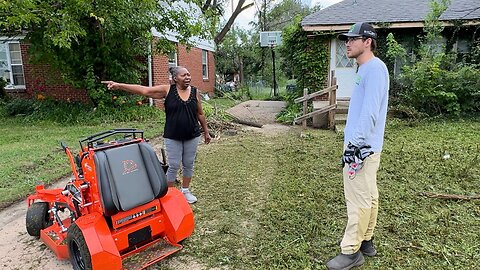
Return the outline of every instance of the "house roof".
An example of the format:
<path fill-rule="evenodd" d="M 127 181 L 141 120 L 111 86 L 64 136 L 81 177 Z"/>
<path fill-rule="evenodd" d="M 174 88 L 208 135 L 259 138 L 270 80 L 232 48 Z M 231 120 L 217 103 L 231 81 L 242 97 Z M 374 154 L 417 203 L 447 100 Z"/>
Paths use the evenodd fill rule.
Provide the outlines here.
<path fill-rule="evenodd" d="M 344 30 L 348 29 L 350 25 L 357 22 L 384 23 L 386 22 L 396 24 L 392 27 L 422 27 L 424 18 L 430 11 L 430 0 L 405 0 L 401 1 L 395 0 L 343 0 L 343 1 L 311 14 L 305 17 L 301 23 L 304 29 L 308 31 L 325 30 Z M 451 0 L 451 3 L 445 12 L 441 15 L 440 20 L 445 21 L 461 19 L 466 20 L 474 20 L 480 23 L 480 0 Z"/>

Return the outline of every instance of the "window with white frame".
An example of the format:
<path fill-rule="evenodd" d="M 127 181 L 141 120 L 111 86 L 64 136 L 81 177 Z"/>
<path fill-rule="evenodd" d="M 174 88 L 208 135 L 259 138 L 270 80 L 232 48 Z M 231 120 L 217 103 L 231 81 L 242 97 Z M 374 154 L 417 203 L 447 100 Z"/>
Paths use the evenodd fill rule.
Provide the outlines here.
<path fill-rule="evenodd" d="M 20 44 L 18 41 L 0 41 L 0 75 L 7 83 L 7 88 L 25 89 L 25 82 Z"/>
<path fill-rule="evenodd" d="M 350 68 L 354 66 L 355 62 L 353 58 L 348 58 L 347 54 L 347 50 L 345 42 L 339 41 L 337 39 L 336 46 L 336 67 L 339 68 Z"/>
<path fill-rule="evenodd" d="M 208 79 L 208 51 L 206 50 L 202 50 L 202 73 L 203 79 Z"/>

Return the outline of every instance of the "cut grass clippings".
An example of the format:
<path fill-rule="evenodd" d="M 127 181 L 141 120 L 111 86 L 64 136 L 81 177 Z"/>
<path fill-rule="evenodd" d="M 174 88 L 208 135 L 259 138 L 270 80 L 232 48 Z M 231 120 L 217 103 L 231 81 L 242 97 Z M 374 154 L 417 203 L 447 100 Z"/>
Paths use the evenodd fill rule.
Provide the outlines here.
<path fill-rule="evenodd" d="M 339 160 L 343 143 L 341 135 L 329 131 L 293 129 L 289 132 L 268 135 L 252 132 L 241 132 L 236 136 L 222 136 L 220 140 L 199 147 L 192 190 L 199 200 L 193 207 L 196 223 L 194 234 L 182 242 L 185 249 L 156 265 L 150 269 L 170 269 L 169 261 L 179 261 L 191 269 L 325 269 L 324 263 L 340 251 L 338 243 L 342 236 L 346 220 L 346 211 Z M 380 210 L 375 241 L 379 254 L 376 258 L 367 258 L 363 269 L 480 269 L 480 237 L 480 200 L 452 200 L 422 196 L 427 193 L 475 196 L 479 194 L 480 170 L 480 122 L 478 117 L 452 120 L 440 119 L 411 123 L 390 118 L 388 123 L 378 182 L 380 194 Z M 97 126 L 79 125 L 65 126 L 49 123 L 22 124 L 13 120 L 2 124 L 0 142 L 0 199 L 3 204 L 22 198 L 33 190 L 37 182 L 49 183 L 61 177 L 71 175 L 68 160 L 58 144 L 62 139 L 77 152 L 79 139 L 96 132 L 116 127 L 135 127 L 145 129 L 149 138 L 160 135 L 164 125 L 158 122 L 134 122 Z"/>
<path fill-rule="evenodd" d="M 179 260 L 185 255 L 189 261 L 201 262 L 205 269 L 325 269 L 324 263 L 340 252 L 338 244 L 343 234 L 346 218 L 341 171 L 338 163 L 343 142 L 340 135 L 324 130 L 293 131 L 285 134 L 278 134 L 272 137 L 254 133 L 248 133 L 199 147 L 193 190 L 200 200 L 193 206 L 196 220 L 196 228 L 194 234 L 183 242 L 185 249 L 176 256 Z M 379 255 L 374 258 L 367 258 L 361 269 L 480 269 L 480 263 L 478 230 L 480 232 L 480 200 L 447 200 L 422 196 L 422 191 L 446 194 L 474 195 L 479 193 L 480 168 L 478 167 L 480 138 L 480 123 L 476 117 L 468 120 L 431 120 L 413 124 L 393 119 L 388 125 L 378 182 L 380 193 L 380 210 L 375 240 Z M 168 269 L 168 260 L 158 265 L 156 269 Z"/>

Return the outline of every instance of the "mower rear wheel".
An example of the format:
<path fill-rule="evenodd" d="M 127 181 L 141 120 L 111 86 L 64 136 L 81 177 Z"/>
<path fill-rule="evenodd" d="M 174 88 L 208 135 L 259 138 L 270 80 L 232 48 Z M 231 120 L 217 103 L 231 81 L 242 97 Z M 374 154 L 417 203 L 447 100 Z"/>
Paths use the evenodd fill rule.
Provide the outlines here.
<path fill-rule="evenodd" d="M 92 270 L 91 255 L 83 235 L 79 227 L 74 223 L 68 228 L 67 242 L 70 259 L 72 265 L 74 270 Z"/>
<path fill-rule="evenodd" d="M 40 231 L 51 225 L 53 220 L 48 212 L 49 208 L 49 202 L 35 202 L 28 208 L 26 216 L 26 228 L 29 235 L 39 237 L 40 235 Z"/>

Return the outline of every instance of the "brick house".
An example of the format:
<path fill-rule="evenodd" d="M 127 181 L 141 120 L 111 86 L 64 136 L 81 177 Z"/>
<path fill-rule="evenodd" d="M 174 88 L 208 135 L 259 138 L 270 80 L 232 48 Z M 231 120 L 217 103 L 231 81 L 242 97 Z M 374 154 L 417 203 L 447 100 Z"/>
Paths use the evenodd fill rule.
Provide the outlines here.
<path fill-rule="evenodd" d="M 37 93 L 41 92 L 46 96 L 59 100 L 63 100 L 85 102 L 90 102 L 85 89 L 76 89 L 70 85 L 64 83 L 60 72 L 51 68 L 47 65 L 31 64 L 29 60 L 28 52 L 29 44 L 22 42 L 22 38 L 11 39 L 13 38 L 0 37 L 0 75 L 7 83 L 5 90 L 9 95 L 26 98 L 38 98 Z M 169 67 L 181 65 L 186 67 L 192 73 L 192 84 L 205 93 L 209 93 L 213 94 L 215 83 L 215 71 L 214 46 L 213 41 L 199 40 L 196 41 L 196 46 L 188 50 L 173 37 L 165 37 L 169 40 L 176 43 L 176 51 L 167 56 L 154 54 L 147 63 L 149 72 L 148 73 L 147 83 L 152 85 L 163 84 L 169 84 Z"/>

